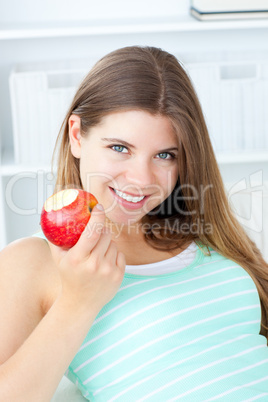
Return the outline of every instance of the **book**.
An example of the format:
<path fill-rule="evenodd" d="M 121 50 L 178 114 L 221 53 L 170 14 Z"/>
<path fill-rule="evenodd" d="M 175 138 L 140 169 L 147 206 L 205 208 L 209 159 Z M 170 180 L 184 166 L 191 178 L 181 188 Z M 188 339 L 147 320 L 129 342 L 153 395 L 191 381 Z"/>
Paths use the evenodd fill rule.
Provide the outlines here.
<path fill-rule="evenodd" d="M 200 13 L 232 12 L 246 12 L 244 11 L 253 12 L 257 12 L 268 11 L 268 0 L 191 0 L 191 7 Z"/>
<path fill-rule="evenodd" d="M 263 19 L 268 18 L 268 10 L 258 11 L 246 11 L 224 12 L 201 12 L 191 7 L 190 11 L 191 15 L 198 19 L 199 20 L 203 21 L 224 20 L 247 19 Z"/>

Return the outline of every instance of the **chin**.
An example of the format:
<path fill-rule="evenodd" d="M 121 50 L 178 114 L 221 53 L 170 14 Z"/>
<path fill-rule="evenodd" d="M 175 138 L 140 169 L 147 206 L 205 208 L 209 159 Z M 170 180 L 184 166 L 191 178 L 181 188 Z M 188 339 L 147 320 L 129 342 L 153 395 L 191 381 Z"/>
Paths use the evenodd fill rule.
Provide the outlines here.
<path fill-rule="evenodd" d="M 118 226 L 126 227 L 128 226 L 130 227 L 139 223 L 144 216 L 144 214 L 134 215 L 123 214 L 122 212 L 119 214 L 109 214 L 109 212 L 106 216 L 109 222 L 110 222 Z"/>

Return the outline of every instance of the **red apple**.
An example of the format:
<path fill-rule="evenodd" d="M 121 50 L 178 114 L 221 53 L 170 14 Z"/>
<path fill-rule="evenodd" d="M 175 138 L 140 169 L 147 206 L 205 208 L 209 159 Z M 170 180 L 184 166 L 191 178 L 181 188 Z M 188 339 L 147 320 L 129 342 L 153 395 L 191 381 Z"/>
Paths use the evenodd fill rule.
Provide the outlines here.
<path fill-rule="evenodd" d="M 47 199 L 42 210 L 40 223 L 44 234 L 51 243 L 64 248 L 71 248 L 76 244 L 87 224 L 90 218 L 92 209 L 98 202 L 94 196 L 88 192 L 78 189 L 66 189 L 56 193 Z"/>

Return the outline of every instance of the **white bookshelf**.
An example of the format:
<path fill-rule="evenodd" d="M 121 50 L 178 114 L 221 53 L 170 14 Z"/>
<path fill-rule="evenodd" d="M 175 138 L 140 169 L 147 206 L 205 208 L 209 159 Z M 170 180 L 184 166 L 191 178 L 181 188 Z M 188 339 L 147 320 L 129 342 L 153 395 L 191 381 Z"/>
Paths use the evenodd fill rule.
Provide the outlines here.
<path fill-rule="evenodd" d="M 15 164 L 14 153 L 13 134 L 8 79 L 14 65 L 20 63 L 84 59 L 89 56 L 98 57 L 119 47 L 130 45 L 148 45 L 160 47 L 176 54 L 196 53 L 196 59 L 207 58 L 207 54 L 225 55 L 230 51 L 237 53 L 244 52 L 251 59 L 255 50 L 262 58 L 268 58 L 268 20 L 243 20 L 199 22 L 188 14 L 171 13 L 161 18 L 153 13 L 151 17 L 141 17 L 147 13 L 140 9 L 140 17 L 113 19 L 104 14 L 103 18 L 92 18 L 87 21 L 80 19 L 71 22 L 60 20 L 33 22 L 25 17 L 25 21 L 10 22 L 0 21 L 0 123 L 1 140 L 0 191 L 0 210 L 2 224 L 0 228 L 0 247 L 20 237 L 31 234 L 38 227 L 40 207 L 45 198 L 50 194 L 52 187 L 51 164 Z M 217 153 L 217 157 L 224 179 L 228 182 L 234 181 L 261 169 L 264 176 L 264 180 L 268 181 L 268 151 L 264 150 L 249 152 Z M 11 180 L 18 179 L 14 188 L 14 205 L 25 209 L 25 215 L 20 215 L 11 210 L 7 202 L 6 190 Z M 165 4 L 165 10 L 174 5 L 175 1 L 167 0 Z M 28 205 L 37 211 L 30 216 L 28 214 Z M 38 177 L 40 182 L 35 181 L 34 177 Z M 184 0 L 185 6 L 188 0 Z"/>
<path fill-rule="evenodd" d="M 268 28 L 268 19 L 218 21 L 200 22 L 190 15 L 188 16 L 167 18 L 163 19 L 156 19 L 152 18 L 148 19 L 137 19 L 105 21 L 100 20 L 87 22 L 83 21 L 75 22 L 48 23 L 36 24 L 32 23 L 22 24 L 0 24 L 0 40 L 11 40 L 30 39 L 47 38 L 85 36 L 105 35 L 157 33 L 165 33 L 169 32 L 173 33 L 190 31 L 191 32 L 228 30 L 259 29 Z"/>
<path fill-rule="evenodd" d="M 255 152 L 246 152 L 224 153 L 216 153 L 216 157 L 219 164 L 223 166 L 226 165 L 233 164 L 238 165 L 246 163 L 249 164 L 260 163 L 268 163 L 268 151 L 257 151 Z"/>

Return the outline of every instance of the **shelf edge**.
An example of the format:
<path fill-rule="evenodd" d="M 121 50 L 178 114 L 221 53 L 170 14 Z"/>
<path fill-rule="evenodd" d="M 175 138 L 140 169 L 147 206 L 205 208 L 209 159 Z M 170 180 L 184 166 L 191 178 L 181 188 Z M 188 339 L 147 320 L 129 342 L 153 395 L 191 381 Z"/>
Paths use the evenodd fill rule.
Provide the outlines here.
<path fill-rule="evenodd" d="M 104 25 L 87 26 L 81 27 L 77 26 L 69 27 L 62 27 L 7 29 L 0 29 L 0 40 L 28 39 L 41 38 L 63 37 L 72 36 L 86 36 L 120 34 L 154 33 L 157 32 L 161 33 L 193 31 L 206 31 L 215 30 L 217 31 L 229 29 L 255 29 L 268 28 L 268 19 L 252 20 L 205 21 L 207 22 L 198 21 L 190 17 L 184 19 L 180 19 L 176 22 L 144 22 L 139 23 L 121 24 L 116 25 L 108 23 Z"/>

